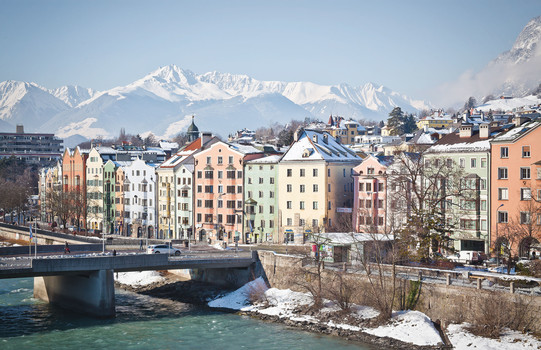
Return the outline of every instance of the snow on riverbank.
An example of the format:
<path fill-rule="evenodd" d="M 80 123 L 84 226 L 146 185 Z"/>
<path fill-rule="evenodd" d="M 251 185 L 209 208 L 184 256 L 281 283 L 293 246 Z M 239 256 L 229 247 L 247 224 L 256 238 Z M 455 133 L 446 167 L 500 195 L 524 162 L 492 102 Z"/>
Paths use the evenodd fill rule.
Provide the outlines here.
<path fill-rule="evenodd" d="M 134 287 L 139 287 L 148 285 L 153 283 L 162 282 L 166 280 L 165 278 L 160 275 L 157 271 L 143 271 L 141 272 L 120 272 L 114 274 L 115 281 L 121 284 L 128 285 Z"/>
<path fill-rule="evenodd" d="M 309 306 L 312 302 L 312 297 L 307 293 L 302 293 L 289 290 L 282 290 L 274 288 L 268 289 L 262 279 L 258 278 L 235 291 L 225 296 L 209 302 L 209 307 L 226 308 L 242 311 L 251 311 L 266 315 L 275 316 L 297 322 L 306 322 L 316 324 L 320 322 L 316 316 L 299 314 L 295 312 L 300 306 Z M 361 331 L 381 337 L 385 336 L 418 345 L 436 345 L 442 342 L 438 332 L 428 317 L 416 311 L 395 312 L 391 324 L 373 329 L 363 328 L 353 325 L 331 321 L 325 322 L 327 326 L 356 332 Z M 352 315 L 359 319 L 367 319 L 377 317 L 379 313 L 375 309 L 364 306 L 354 306 Z M 338 306 L 330 301 L 325 301 L 324 307 L 321 311 L 321 315 L 330 314 L 341 310 Z M 250 304 L 249 297 L 255 292 L 264 293 L 265 303 Z"/>
<path fill-rule="evenodd" d="M 465 329 L 468 325 L 467 322 L 459 325 L 455 324 L 449 325 L 447 332 L 449 339 L 455 348 L 458 350 L 468 349 L 487 350 L 516 350 L 541 349 L 541 341 L 532 336 L 515 331 L 508 331 L 498 339 L 493 339 L 476 336 Z"/>
<path fill-rule="evenodd" d="M 416 311 L 401 311 L 393 313 L 392 321 L 388 324 L 374 329 L 365 329 L 364 332 L 381 337 L 389 337 L 401 340 L 402 341 L 422 346 L 423 345 L 433 345 L 442 341 L 438 331 L 435 328 L 431 320 L 423 313 Z"/>
<path fill-rule="evenodd" d="M 308 293 L 304 293 L 267 287 L 263 279 L 259 278 L 233 292 L 208 303 L 210 307 L 234 309 L 240 311 L 255 312 L 265 315 L 274 316 L 296 322 L 314 324 L 321 324 L 333 328 L 365 333 L 380 337 L 386 337 L 421 346 L 442 344 L 441 337 L 430 319 L 423 313 L 416 311 L 404 311 L 394 312 L 392 319 L 388 324 L 373 328 L 334 321 L 320 321 L 317 316 L 298 314 L 299 308 L 312 304 L 312 298 Z M 448 327 L 447 333 L 451 342 L 456 349 L 502 350 L 527 349 L 541 349 L 541 341 L 532 336 L 513 331 L 509 331 L 498 339 L 492 339 L 476 336 L 465 330 L 466 324 L 457 325 L 453 324 Z M 351 315 L 358 319 L 370 319 L 378 316 L 378 311 L 370 307 L 353 305 Z M 341 309 L 331 301 L 325 301 L 324 307 L 320 312 L 319 316 L 329 315 Z M 260 293 L 264 302 L 250 304 L 250 298 L 255 296 Z"/>

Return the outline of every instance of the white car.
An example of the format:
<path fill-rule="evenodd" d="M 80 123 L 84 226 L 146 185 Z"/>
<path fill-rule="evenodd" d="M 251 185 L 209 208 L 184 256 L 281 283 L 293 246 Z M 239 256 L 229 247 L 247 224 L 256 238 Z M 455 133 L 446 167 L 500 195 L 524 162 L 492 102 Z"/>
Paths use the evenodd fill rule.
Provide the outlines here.
<path fill-rule="evenodd" d="M 180 250 L 171 246 L 165 244 L 161 244 L 159 245 L 149 245 L 147 248 L 147 254 L 166 254 L 175 255 L 177 256 L 181 254 Z"/>

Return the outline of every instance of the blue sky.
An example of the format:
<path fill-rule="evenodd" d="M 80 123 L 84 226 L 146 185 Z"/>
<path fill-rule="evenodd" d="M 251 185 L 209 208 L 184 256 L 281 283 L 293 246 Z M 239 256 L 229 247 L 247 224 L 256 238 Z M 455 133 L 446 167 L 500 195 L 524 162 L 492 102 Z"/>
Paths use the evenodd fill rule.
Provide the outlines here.
<path fill-rule="evenodd" d="M 0 80 L 33 81 L 48 88 L 71 84 L 103 90 L 127 84 L 164 65 L 174 64 L 197 73 L 216 71 L 248 75 L 258 80 L 310 81 L 321 84 L 347 83 L 356 86 L 369 82 L 377 83 L 419 99 L 435 87 L 455 79 L 465 71 L 481 69 L 501 52 L 510 49 L 517 36 L 529 20 L 541 14 L 541 0 L 530 0 L 383 1 L 235 1 L 118 1 L 0 0 Z"/>

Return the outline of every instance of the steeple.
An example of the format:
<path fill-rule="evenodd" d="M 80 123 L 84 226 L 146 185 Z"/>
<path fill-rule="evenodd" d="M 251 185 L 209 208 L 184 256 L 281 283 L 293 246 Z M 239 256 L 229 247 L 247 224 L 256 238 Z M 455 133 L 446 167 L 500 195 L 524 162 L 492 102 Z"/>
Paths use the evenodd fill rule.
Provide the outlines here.
<path fill-rule="evenodd" d="M 191 142 L 192 142 L 199 138 L 199 130 L 197 126 L 195 125 L 194 120 L 194 115 L 192 115 L 192 122 L 187 131 L 188 141 Z"/>

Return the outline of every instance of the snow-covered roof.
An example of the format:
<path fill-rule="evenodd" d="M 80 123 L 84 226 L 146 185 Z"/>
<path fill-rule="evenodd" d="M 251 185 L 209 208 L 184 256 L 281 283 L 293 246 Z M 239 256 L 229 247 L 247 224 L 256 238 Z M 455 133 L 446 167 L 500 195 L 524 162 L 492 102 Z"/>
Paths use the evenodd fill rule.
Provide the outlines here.
<path fill-rule="evenodd" d="M 361 159 L 350 149 L 340 144 L 329 134 L 318 130 L 304 129 L 296 142 L 294 142 L 282 158 L 282 161 L 301 161 L 320 160 L 340 162 L 343 161 L 360 161 Z"/>
<path fill-rule="evenodd" d="M 498 142 L 513 141 L 521 137 L 525 134 L 538 127 L 541 125 L 541 121 L 531 121 L 515 127 L 508 131 L 499 135 L 493 139 L 494 142 Z"/>
<path fill-rule="evenodd" d="M 169 150 L 178 149 L 179 147 L 178 143 L 174 142 L 166 141 L 163 141 L 163 140 L 159 142 L 159 147 L 165 150 Z"/>
<path fill-rule="evenodd" d="M 331 232 L 327 233 L 316 233 L 312 236 L 319 236 L 318 241 L 329 241 L 329 243 L 337 245 L 339 244 L 348 245 L 362 242 L 373 241 L 390 241 L 394 240 L 394 236 L 390 235 L 374 233 L 358 233 L 336 232 Z"/>
<path fill-rule="evenodd" d="M 467 141 L 459 143 L 449 144 L 435 144 L 429 148 L 428 152 L 432 153 L 455 152 L 481 152 L 490 150 L 490 143 L 488 139 L 483 140 L 479 140 L 474 142 L 467 142 Z"/>
<path fill-rule="evenodd" d="M 271 155 L 269 156 L 268 156 L 252 160 L 251 160 L 245 163 L 250 164 L 263 164 L 267 163 L 269 164 L 276 163 L 280 160 L 281 156 L 282 155 Z"/>
<path fill-rule="evenodd" d="M 248 145 L 236 143 L 228 143 L 229 146 L 233 149 L 241 153 L 246 154 L 261 153 L 263 152 L 251 145 Z"/>
<path fill-rule="evenodd" d="M 195 151 L 191 150 L 193 151 L 184 151 L 178 152 L 172 156 L 160 165 L 160 168 L 170 168 L 175 167 L 186 160 L 190 155 L 192 155 Z"/>

